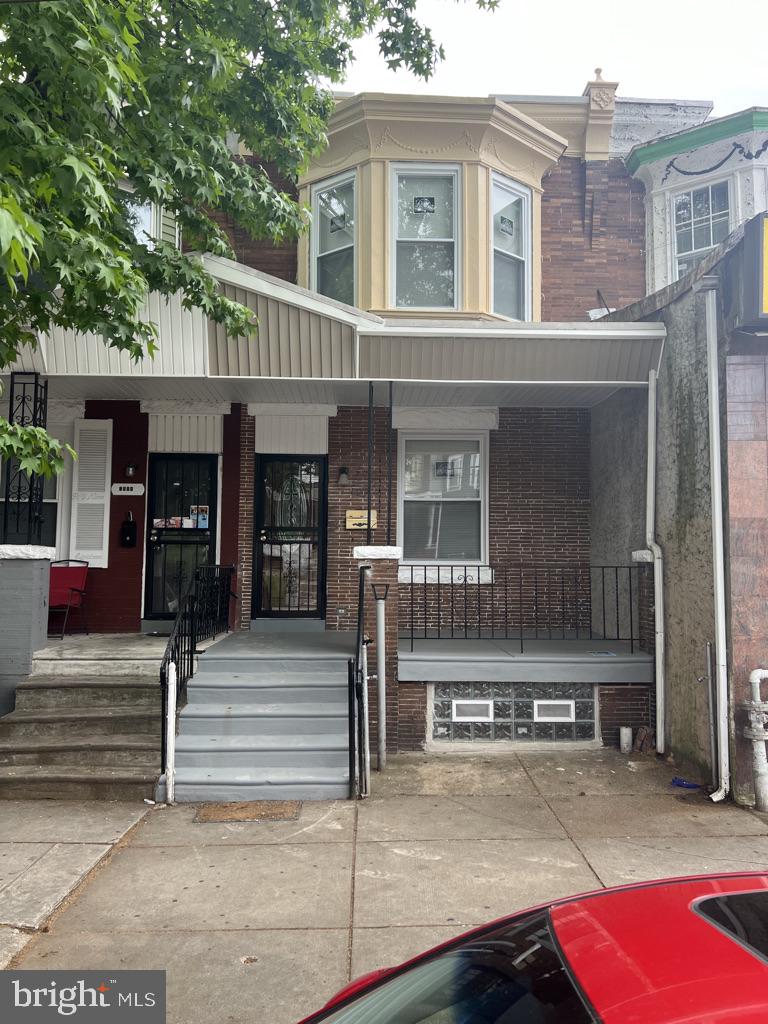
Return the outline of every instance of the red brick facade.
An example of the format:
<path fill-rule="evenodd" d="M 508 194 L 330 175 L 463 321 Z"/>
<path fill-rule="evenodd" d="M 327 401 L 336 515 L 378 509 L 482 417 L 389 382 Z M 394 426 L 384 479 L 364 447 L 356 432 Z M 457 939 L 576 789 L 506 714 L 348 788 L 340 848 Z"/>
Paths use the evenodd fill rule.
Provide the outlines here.
<path fill-rule="evenodd" d="M 604 746 L 619 746 L 619 730 L 621 726 L 630 726 L 634 733 L 640 726 L 653 726 L 652 715 L 656 713 L 653 708 L 652 689 L 645 685 L 622 685 L 612 686 L 600 685 L 599 690 L 599 709 L 602 741 Z"/>
<path fill-rule="evenodd" d="M 599 307 L 598 288 L 610 307 L 619 308 L 645 296 L 645 238 L 644 185 L 630 176 L 622 160 L 585 162 L 578 158 L 564 157 L 545 176 L 543 181 L 541 237 L 542 241 L 542 321 L 587 320 L 587 310 Z"/>

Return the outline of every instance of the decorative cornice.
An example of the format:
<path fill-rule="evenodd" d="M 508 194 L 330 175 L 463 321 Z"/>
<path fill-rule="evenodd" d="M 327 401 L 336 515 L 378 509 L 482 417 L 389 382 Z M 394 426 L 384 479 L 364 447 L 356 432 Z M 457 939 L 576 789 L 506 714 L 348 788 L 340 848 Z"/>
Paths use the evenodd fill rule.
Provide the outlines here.
<path fill-rule="evenodd" d="M 667 157 L 682 155 L 705 145 L 731 138 L 736 135 L 751 131 L 768 130 L 768 108 L 752 108 L 739 113 L 705 123 L 702 125 L 636 146 L 630 152 L 626 161 L 627 169 L 633 174 L 643 165 L 661 160 Z"/>

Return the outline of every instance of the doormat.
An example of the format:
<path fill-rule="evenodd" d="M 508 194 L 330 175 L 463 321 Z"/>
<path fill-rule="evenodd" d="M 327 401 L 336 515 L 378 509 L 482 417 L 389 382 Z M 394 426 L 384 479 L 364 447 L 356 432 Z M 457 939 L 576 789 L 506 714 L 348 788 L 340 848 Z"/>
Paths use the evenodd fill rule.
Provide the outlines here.
<path fill-rule="evenodd" d="M 302 801 L 290 800 L 262 800 L 227 803 L 210 803 L 199 806 L 194 821 L 198 823 L 278 821 L 288 821 L 297 819 L 302 805 Z"/>

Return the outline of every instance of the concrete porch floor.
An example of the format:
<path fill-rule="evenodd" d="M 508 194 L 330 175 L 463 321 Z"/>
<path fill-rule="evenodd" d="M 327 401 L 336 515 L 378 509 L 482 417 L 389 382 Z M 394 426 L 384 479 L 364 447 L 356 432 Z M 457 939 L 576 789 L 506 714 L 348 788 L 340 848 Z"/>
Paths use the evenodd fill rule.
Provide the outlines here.
<path fill-rule="evenodd" d="M 290 1024 L 321 1004 L 351 977 L 401 960 L 480 923 L 540 901 L 623 882 L 700 872 L 765 868 L 768 863 L 768 822 L 734 805 L 716 806 L 698 793 L 670 787 L 673 769 L 651 756 L 626 757 L 606 749 L 594 751 L 529 751 L 493 756 L 416 754 L 393 757 L 384 773 L 373 777 L 373 796 L 365 802 L 304 803 L 297 821 L 264 823 L 197 824 L 194 805 L 152 809 L 53 922 L 13 962 L 23 969 L 165 968 L 168 973 L 168 1024 L 206 1024 L 210 1022 Z M 13 832 L 19 843 L 34 841 L 38 833 L 30 824 Z"/>
<path fill-rule="evenodd" d="M 87 634 L 67 634 L 61 640 L 49 637 L 46 646 L 34 652 L 32 676 L 46 676 L 86 674 L 127 675 L 158 675 L 163 656 L 169 637 L 137 633 L 91 633 Z M 198 644 L 198 650 L 205 650 L 223 638 L 218 638 Z"/>

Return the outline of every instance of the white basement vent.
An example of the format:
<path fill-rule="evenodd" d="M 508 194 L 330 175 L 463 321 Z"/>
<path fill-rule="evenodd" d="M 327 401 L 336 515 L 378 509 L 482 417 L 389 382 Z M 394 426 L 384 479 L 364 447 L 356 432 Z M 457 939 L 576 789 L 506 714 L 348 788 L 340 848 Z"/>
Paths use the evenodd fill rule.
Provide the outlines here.
<path fill-rule="evenodd" d="M 534 700 L 534 722 L 571 722 L 575 721 L 575 700 Z"/>
<path fill-rule="evenodd" d="M 454 699 L 452 703 L 452 721 L 457 722 L 494 722 L 494 709 L 493 700 Z"/>

